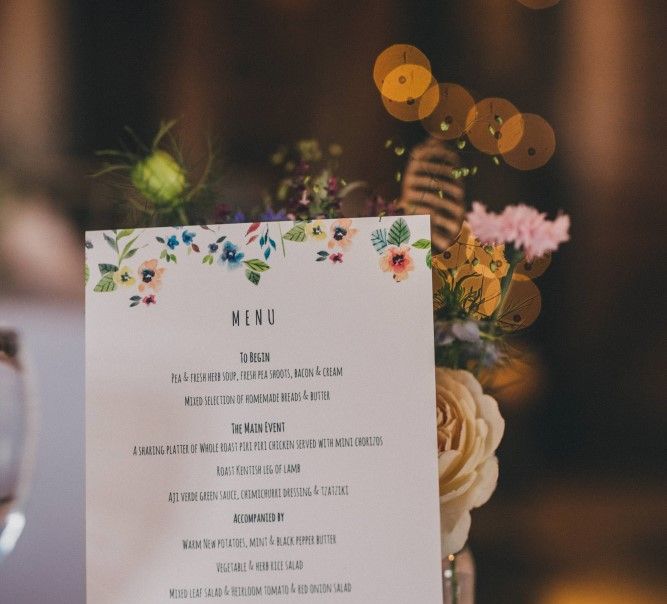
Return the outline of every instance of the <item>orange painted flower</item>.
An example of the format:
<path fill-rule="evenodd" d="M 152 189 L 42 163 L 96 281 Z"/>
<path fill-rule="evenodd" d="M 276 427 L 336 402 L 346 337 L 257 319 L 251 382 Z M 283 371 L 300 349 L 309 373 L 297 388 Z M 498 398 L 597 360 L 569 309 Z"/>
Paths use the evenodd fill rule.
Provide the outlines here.
<path fill-rule="evenodd" d="M 394 280 L 398 282 L 408 278 L 409 274 L 414 268 L 414 262 L 410 256 L 411 251 L 409 246 L 389 246 L 380 259 L 380 268 L 385 272 L 392 272 Z"/>
<path fill-rule="evenodd" d="M 352 228 L 352 219 L 340 219 L 333 222 L 330 228 L 331 238 L 328 243 L 329 250 L 337 246 L 344 249 L 350 244 L 352 239 L 357 233 L 359 229 Z"/>
<path fill-rule="evenodd" d="M 155 293 L 160 290 L 162 283 L 162 276 L 165 271 L 165 268 L 158 268 L 158 259 L 153 259 L 145 262 L 140 265 L 138 272 L 141 281 L 138 287 L 139 292 L 144 292 L 152 289 Z"/>

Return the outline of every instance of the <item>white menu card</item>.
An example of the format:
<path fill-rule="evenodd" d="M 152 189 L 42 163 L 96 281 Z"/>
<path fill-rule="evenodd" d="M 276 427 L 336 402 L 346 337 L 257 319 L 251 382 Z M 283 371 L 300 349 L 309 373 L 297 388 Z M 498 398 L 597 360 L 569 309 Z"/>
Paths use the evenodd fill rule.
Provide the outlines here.
<path fill-rule="evenodd" d="M 441 604 L 442 600 L 435 414 L 435 401 L 429 218 L 412 216 L 178 227 L 87 232 L 86 244 L 86 327 L 87 593 L 90 604 L 154 604 L 175 601 L 397 603 Z"/>

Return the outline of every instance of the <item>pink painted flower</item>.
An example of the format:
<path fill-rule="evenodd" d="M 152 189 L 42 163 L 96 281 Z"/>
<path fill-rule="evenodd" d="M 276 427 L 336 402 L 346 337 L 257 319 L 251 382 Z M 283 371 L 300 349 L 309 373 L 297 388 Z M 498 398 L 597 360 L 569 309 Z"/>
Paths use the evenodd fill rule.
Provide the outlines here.
<path fill-rule="evenodd" d="M 404 246 L 398 247 L 390 245 L 380 259 L 380 268 L 385 272 L 392 272 L 394 280 L 399 282 L 408 278 L 410 273 L 414 268 L 414 262 L 411 257 L 410 253 L 411 251 L 409 246 Z"/>
<path fill-rule="evenodd" d="M 165 271 L 165 268 L 158 268 L 158 259 L 153 259 L 145 262 L 140 265 L 138 272 L 141 281 L 138 287 L 140 293 L 146 292 L 150 289 L 156 292 L 161 288 L 162 282 L 162 276 Z"/>
<path fill-rule="evenodd" d="M 358 229 L 352 227 L 352 219 L 342 218 L 333 222 L 330 228 L 331 239 L 329 240 L 328 245 L 329 249 L 332 249 L 337 246 L 344 249 L 351 244 L 352 238 L 357 234 Z"/>
<path fill-rule="evenodd" d="M 501 214 L 496 214 L 488 211 L 484 205 L 478 202 L 473 202 L 473 210 L 467 214 L 468 223 L 476 237 L 483 243 L 495 244 L 506 243 L 512 244 L 515 248 L 523 250 L 528 261 L 543 256 L 548 252 L 556 251 L 560 244 L 569 240 L 570 219 L 568 215 L 562 214 L 552 221 L 547 219 L 545 214 L 540 212 L 534 208 L 523 204 L 507 206 Z"/>
<path fill-rule="evenodd" d="M 329 259 L 335 264 L 344 262 L 343 261 L 343 254 L 340 252 L 336 253 L 334 253 L 329 256 Z"/>
<path fill-rule="evenodd" d="M 152 295 L 145 296 L 142 300 L 143 303 L 148 306 L 151 304 L 156 304 L 156 297 L 154 294 L 150 294 Z"/>

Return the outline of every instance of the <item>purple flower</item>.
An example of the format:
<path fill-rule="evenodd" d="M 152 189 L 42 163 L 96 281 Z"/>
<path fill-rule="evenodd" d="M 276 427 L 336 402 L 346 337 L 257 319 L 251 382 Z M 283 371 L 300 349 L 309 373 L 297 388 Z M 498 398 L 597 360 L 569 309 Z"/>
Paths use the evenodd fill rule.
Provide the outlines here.
<path fill-rule="evenodd" d="M 218 244 L 216 243 L 210 243 L 208 247 L 210 253 L 215 253 L 219 248 Z"/>
<path fill-rule="evenodd" d="M 246 222 L 246 218 L 245 214 L 241 211 L 237 210 L 231 218 L 230 222 L 233 223 L 242 223 Z"/>
<path fill-rule="evenodd" d="M 286 213 L 285 209 L 281 209 L 276 212 L 270 206 L 259 216 L 259 220 L 263 222 L 280 221 L 286 219 Z"/>

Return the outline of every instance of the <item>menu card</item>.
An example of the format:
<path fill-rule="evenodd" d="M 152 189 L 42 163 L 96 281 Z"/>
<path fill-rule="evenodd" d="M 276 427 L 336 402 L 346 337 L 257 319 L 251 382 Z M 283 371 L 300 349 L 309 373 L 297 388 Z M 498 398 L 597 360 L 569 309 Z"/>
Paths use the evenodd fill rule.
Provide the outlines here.
<path fill-rule="evenodd" d="M 412 216 L 93 231 L 86 236 L 86 327 L 87 601 L 96 604 L 148 604 L 175 601 L 254 601 L 441 604 L 442 600 L 435 417 L 435 401 L 429 218 Z"/>

